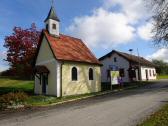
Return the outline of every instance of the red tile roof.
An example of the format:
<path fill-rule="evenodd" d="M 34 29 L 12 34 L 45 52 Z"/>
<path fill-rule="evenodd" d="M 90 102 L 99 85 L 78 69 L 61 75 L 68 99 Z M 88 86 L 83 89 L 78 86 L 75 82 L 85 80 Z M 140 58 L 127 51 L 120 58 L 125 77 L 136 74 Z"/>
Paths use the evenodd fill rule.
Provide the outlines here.
<path fill-rule="evenodd" d="M 93 54 L 82 41 L 82 40 L 72 37 L 61 34 L 60 35 L 59 37 L 54 37 L 49 34 L 45 29 L 43 32 L 47 39 L 51 48 L 53 53 L 57 60 L 70 61 L 81 62 L 95 64 L 101 65 L 101 64 L 98 60 Z"/>

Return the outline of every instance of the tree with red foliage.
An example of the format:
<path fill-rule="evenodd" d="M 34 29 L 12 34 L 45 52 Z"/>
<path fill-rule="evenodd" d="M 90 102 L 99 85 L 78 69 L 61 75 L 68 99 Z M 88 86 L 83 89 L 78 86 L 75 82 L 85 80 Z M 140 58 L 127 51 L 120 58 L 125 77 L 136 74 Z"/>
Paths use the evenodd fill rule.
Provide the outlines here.
<path fill-rule="evenodd" d="M 41 32 L 37 30 L 37 29 L 34 23 L 33 23 L 29 29 L 23 29 L 20 27 L 14 27 L 12 35 L 8 36 L 5 37 L 5 42 L 4 47 L 8 48 L 7 49 L 7 59 L 4 59 L 9 62 L 9 66 L 10 65 L 13 72 L 16 76 L 30 78 L 30 77 L 32 74 L 33 68 L 32 70 L 32 65 L 35 55 L 39 42 L 40 34 Z"/>

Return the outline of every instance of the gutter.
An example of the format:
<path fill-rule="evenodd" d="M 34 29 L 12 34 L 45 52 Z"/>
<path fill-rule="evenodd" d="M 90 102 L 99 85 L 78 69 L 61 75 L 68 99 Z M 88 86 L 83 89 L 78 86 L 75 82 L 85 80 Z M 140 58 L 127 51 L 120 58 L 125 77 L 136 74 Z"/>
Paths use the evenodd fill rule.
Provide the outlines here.
<path fill-rule="evenodd" d="M 60 77 L 61 75 L 60 82 L 60 97 L 62 97 L 62 79 L 63 81 L 62 74 L 62 65 L 65 63 L 63 62 L 62 61 L 60 68 Z"/>

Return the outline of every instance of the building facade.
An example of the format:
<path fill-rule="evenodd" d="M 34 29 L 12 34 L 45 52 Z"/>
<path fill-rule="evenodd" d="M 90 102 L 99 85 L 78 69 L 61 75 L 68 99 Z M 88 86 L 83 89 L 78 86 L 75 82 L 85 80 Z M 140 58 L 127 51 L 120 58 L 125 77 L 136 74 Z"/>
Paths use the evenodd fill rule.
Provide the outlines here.
<path fill-rule="evenodd" d="M 114 50 L 112 51 L 99 59 L 99 60 L 103 65 L 101 68 L 101 74 L 102 74 L 101 78 L 102 82 L 110 82 L 110 76 L 109 72 L 113 70 L 115 70 L 119 71 L 120 75 L 122 78 L 124 82 L 136 81 L 143 80 L 141 81 L 150 80 L 155 80 L 156 78 L 156 72 L 155 65 L 153 64 L 149 61 L 145 59 L 144 58 L 129 54 L 121 52 Z"/>
<path fill-rule="evenodd" d="M 100 71 L 101 64 L 98 60 L 93 54 L 87 47 L 81 39 L 76 38 L 69 36 L 61 34 L 59 30 L 60 26 L 60 21 L 56 14 L 53 6 L 52 6 L 48 15 L 45 21 L 46 27 L 43 31 L 40 38 L 40 43 L 36 57 L 35 68 L 35 86 L 34 90 L 35 94 L 51 95 L 59 97 L 63 96 L 72 95 L 82 94 L 101 91 L 101 69 Z"/>

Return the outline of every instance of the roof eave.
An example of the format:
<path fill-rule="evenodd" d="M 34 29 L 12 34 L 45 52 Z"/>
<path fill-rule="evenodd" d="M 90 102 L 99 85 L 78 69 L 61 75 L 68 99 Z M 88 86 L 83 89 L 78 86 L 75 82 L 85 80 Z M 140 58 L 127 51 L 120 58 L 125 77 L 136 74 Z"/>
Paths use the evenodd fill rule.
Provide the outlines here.
<path fill-rule="evenodd" d="M 58 59 L 56 60 L 64 62 L 70 62 L 81 63 L 94 65 L 103 66 L 103 64 L 99 63 L 93 63 L 85 61 L 80 61 L 70 60 Z"/>
<path fill-rule="evenodd" d="M 55 19 L 49 18 L 48 17 L 44 20 L 45 24 L 49 19 L 55 20 L 59 22 L 60 22 L 60 19 L 59 18 Z"/>

